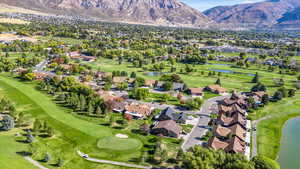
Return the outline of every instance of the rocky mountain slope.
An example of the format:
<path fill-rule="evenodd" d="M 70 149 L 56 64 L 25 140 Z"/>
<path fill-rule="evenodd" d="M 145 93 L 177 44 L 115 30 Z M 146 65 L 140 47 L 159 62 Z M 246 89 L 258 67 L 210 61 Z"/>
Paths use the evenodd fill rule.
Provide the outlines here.
<path fill-rule="evenodd" d="M 200 12 L 190 7 L 183 3 L 179 2 L 179 0 L 0 0 L 0 3 L 4 3 L 10 5 L 27 8 L 28 9 L 58 14 L 80 15 L 84 16 L 88 16 L 101 19 L 103 20 L 136 23 L 153 24 L 157 25 L 180 26 L 205 27 L 212 22 L 211 20 Z"/>
<path fill-rule="evenodd" d="M 294 19 L 293 21 L 289 20 L 290 25 L 288 25 L 293 27 L 293 22 L 298 22 L 295 16 L 299 16 L 298 12 L 292 12 L 300 6 L 300 0 L 270 0 L 265 2 L 255 3 L 243 4 L 231 6 L 219 6 L 208 10 L 203 13 L 218 23 L 229 26 L 231 25 L 234 26 L 239 25 L 243 27 L 258 28 L 270 28 L 282 23 L 284 23 L 287 18 Z M 296 28 L 297 24 L 294 25 Z M 280 27 L 283 28 L 285 27 Z"/>

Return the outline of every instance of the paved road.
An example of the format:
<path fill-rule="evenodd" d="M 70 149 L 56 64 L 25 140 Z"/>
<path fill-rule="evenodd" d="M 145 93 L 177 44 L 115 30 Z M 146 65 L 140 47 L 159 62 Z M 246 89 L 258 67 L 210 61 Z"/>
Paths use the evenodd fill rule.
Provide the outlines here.
<path fill-rule="evenodd" d="M 139 165 L 131 164 L 120 162 L 105 160 L 96 159 L 88 157 L 89 158 L 84 158 L 85 154 L 79 151 L 77 151 L 78 155 L 87 160 L 92 162 L 101 163 L 116 165 L 121 166 L 129 167 L 134 168 L 146 169 L 150 169 L 153 167 L 149 166 L 143 166 Z"/>
<path fill-rule="evenodd" d="M 200 117 L 198 123 L 194 127 L 188 136 L 188 137 L 182 145 L 182 149 L 185 151 L 191 147 L 195 146 L 196 145 L 200 145 L 202 144 L 201 140 L 200 140 L 203 135 L 208 131 L 207 127 L 210 120 L 210 114 L 215 110 L 212 110 L 213 105 L 216 105 L 217 103 L 216 101 L 222 100 L 223 99 L 230 96 L 219 96 L 207 100 L 204 102 L 200 112 L 199 113 Z"/>
<path fill-rule="evenodd" d="M 271 118 L 271 116 L 268 116 L 264 117 L 260 119 L 253 121 L 252 122 L 252 128 L 255 128 L 256 130 L 252 130 L 252 145 L 251 158 L 255 156 L 257 156 L 258 153 L 257 152 L 257 126 L 260 122 L 269 118 Z"/>
<path fill-rule="evenodd" d="M 39 163 L 28 156 L 23 157 L 26 159 L 24 160 L 26 160 L 35 166 L 41 169 L 49 169 L 43 166 Z"/>

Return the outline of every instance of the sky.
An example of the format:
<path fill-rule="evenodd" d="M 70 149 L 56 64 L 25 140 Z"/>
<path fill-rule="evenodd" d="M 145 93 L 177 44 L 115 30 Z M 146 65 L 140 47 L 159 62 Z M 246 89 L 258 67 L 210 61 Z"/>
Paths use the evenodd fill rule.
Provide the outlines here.
<path fill-rule="evenodd" d="M 187 4 L 192 7 L 197 9 L 201 11 L 203 11 L 207 9 L 209 9 L 216 6 L 225 5 L 232 5 L 244 3 L 250 3 L 264 1 L 262 0 L 179 0 Z"/>

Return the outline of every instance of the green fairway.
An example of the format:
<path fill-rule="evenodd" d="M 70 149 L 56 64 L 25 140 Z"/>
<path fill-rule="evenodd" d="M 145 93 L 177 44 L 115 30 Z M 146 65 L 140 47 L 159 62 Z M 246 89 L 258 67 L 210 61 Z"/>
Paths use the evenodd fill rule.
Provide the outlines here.
<path fill-rule="evenodd" d="M 92 154 L 93 157 L 118 161 L 123 161 L 127 162 L 133 158 L 138 158 L 140 155 L 140 150 L 135 149 L 125 153 L 120 152 L 107 152 L 103 149 L 100 150 L 97 146 L 97 140 L 104 137 L 112 136 L 118 131 L 105 126 L 94 123 L 78 118 L 71 114 L 70 110 L 56 105 L 50 97 L 34 89 L 34 84 L 29 83 L 27 84 L 6 76 L 0 76 L 0 86 L 2 90 L 2 93 L 15 103 L 17 109 L 21 109 L 24 113 L 29 114 L 33 117 L 46 121 L 53 127 L 58 138 L 48 139 L 42 139 L 38 142 L 34 143 L 40 150 L 32 157 L 37 160 L 42 158 L 47 151 L 53 156 L 53 162 L 60 157 L 67 159 L 66 166 L 73 168 L 96 168 L 101 165 L 87 162 L 81 158 L 76 153 L 77 149 L 81 150 L 86 153 Z M 137 148 L 138 147 L 143 144 L 135 137 L 130 140 L 136 143 Z M 114 144 L 118 144 L 117 139 Z M 130 133 L 128 133 L 129 137 Z"/>
<path fill-rule="evenodd" d="M 126 150 L 126 151 L 130 150 L 134 150 L 140 148 L 142 146 L 140 142 L 138 140 L 130 138 L 119 138 L 112 136 L 114 137 L 107 137 L 103 138 L 98 141 L 97 146 L 102 149 L 106 149 L 113 150 L 122 151 Z"/>
<path fill-rule="evenodd" d="M 21 156 L 16 153 L 18 152 L 26 150 L 27 150 L 26 145 L 22 143 L 16 142 L 14 136 L 18 131 L 19 130 L 11 130 L 13 131 L 5 132 L 0 132 L 0 168 L 3 169 L 37 169 L 37 168 L 27 161 Z"/>
<path fill-rule="evenodd" d="M 298 95 L 293 98 L 289 98 L 282 101 L 276 103 L 272 103 L 265 107 L 264 110 L 257 113 L 258 117 L 259 118 L 265 116 L 269 116 L 271 117 L 263 121 L 258 124 L 258 152 L 260 155 L 264 155 L 273 159 L 276 159 L 280 148 L 280 142 L 282 134 L 282 128 L 287 120 L 288 120 L 294 117 L 300 116 L 300 112 L 299 111 L 300 107 L 299 102 L 300 96 Z"/>
<path fill-rule="evenodd" d="M 182 73 L 178 70 L 185 70 L 185 65 L 181 63 L 177 63 L 174 67 L 176 67 L 177 72 L 173 72 L 180 75 L 183 81 L 190 87 L 202 87 L 216 83 L 217 78 L 220 78 L 222 86 L 228 89 L 228 90 L 249 91 L 254 84 L 250 83 L 253 77 L 246 74 L 255 74 L 257 71 L 260 77 L 260 81 L 267 87 L 268 91 L 272 94 L 278 87 L 274 87 L 274 79 L 278 79 L 282 78 L 285 82 L 285 86 L 290 88 L 296 79 L 293 75 L 287 75 L 279 74 L 277 70 L 271 72 L 267 71 L 267 67 L 258 68 L 256 65 L 251 66 L 248 68 L 234 68 L 227 64 L 223 65 L 211 60 L 210 64 L 200 65 L 193 65 L 194 72 L 188 74 Z M 120 65 L 116 60 L 101 58 L 96 62 L 86 63 L 94 69 L 103 71 L 108 72 L 118 71 L 122 70 L 129 72 L 136 72 L 138 76 L 148 79 L 158 80 L 160 76 L 147 76 L 145 73 L 150 71 L 145 71 L 141 68 L 133 67 L 131 62 L 124 62 Z M 221 73 L 221 75 L 208 76 L 208 72 L 212 72 L 214 70 L 220 70 L 238 72 L 245 74 L 241 74 Z M 170 66 L 166 66 L 166 68 L 161 72 L 170 72 Z M 152 64 L 144 66 L 150 68 Z M 169 63 L 163 62 L 167 65 Z M 204 72 L 204 75 L 201 73 Z"/>

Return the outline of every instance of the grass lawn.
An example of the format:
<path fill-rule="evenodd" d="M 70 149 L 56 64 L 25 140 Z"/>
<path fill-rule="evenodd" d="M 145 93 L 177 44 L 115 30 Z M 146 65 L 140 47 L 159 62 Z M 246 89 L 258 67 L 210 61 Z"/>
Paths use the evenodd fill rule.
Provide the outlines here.
<path fill-rule="evenodd" d="M 14 135 L 19 131 L 18 129 L 14 129 L 14 130 L 6 132 L 0 132 L 0 158 L 0 163 L 1 169 L 37 169 L 37 168 L 27 161 L 21 156 L 16 153 L 22 151 L 27 150 L 27 148 L 25 144 L 21 143 L 15 141 L 15 137 Z"/>
<path fill-rule="evenodd" d="M 278 87 L 274 87 L 274 79 L 278 79 L 283 78 L 285 82 L 285 87 L 292 87 L 293 82 L 297 79 L 295 76 L 279 74 L 277 69 L 272 72 L 267 71 L 267 67 L 262 66 L 260 69 L 256 65 L 252 65 L 248 68 L 233 68 L 229 65 L 215 64 L 219 62 L 211 61 L 212 64 L 200 65 L 196 65 L 192 67 L 197 71 L 188 74 L 184 74 L 179 72 L 182 68 L 184 71 L 185 65 L 178 62 L 175 66 L 177 71 L 176 73 L 180 75 L 183 81 L 190 87 L 203 87 L 212 84 L 216 82 L 217 78 L 221 78 L 221 85 L 229 90 L 249 91 L 254 84 L 250 83 L 253 77 L 245 74 L 254 74 L 258 72 L 260 77 L 260 81 L 266 86 L 271 95 Z M 114 60 L 101 58 L 95 62 L 86 63 L 94 69 L 103 71 L 107 72 L 118 71 L 123 70 L 129 73 L 136 72 L 138 76 L 148 79 L 158 80 L 160 76 L 149 76 L 144 73 L 148 72 L 152 70 L 145 71 L 141 68 L 132 67 L 132 63 L 124 62 L 120 65 Z M 214 75 L 209 77 L 207 73 L 217 69 L 218 70 L 227 70 L 237 72 L 246 73 L 244 74 L 238 74 L 222 73 L 221 76 Z M 170 72 L 170 66 L 168 66 L 161 72 Z M 152 65 L 145 65 L 145 67 L 149 67 Z M 201 72 L 205 72 L 203 76 Z"/>
<path fill-rule="evenodd" d="M 266 116 L 270 116 L 272 118 L 265 119 L 267 120 L 261 121 L 258 125 L 258 133 L 257 137 L 258 141 L 258 153 L 262 155 L 264 155 L 273 159 L 276 159 L 278 153 L 280 149 L 280 142 L 282 134 L 282 129 L 286 121 L 290 119 L 295 117 L 300 116 L 300 105 L 299 98 L 300 100 L 300 95 L 298 95 L 293 98 L 288 98 L 279 102 L 275 103 L 271 103 L 267 106 L 261 111 L 257 112 L 258 115 L 256 117 L 258 118 Z"/>
<path fill-rule="evenodd" d="M 53 157 L 54 160 L 62 156 L 66 161 L 66 165 L 70 168 L 97 168 L 102 165 L 86 162 L 76 155 L 75 151 L 79 149 L 86 153 L 91 153 L 94 157 L 120 161 L 125 161 L 127 162 L 133 158 L 138 158 L 140 155 L 140 151 L 133 149 L 129 152 L 124 153 L 120 152 L 106 152 L 102 149 L 97 149 L 97 140 L 105 137 L 112 136 L 119 131 L 105 126 L 89 122 L 85 120 L 77 118 L 70 113 L 68 113 L 69 110 L 65 108 L 57 106 L 48 96 L 34 89 L 33 84 L 26 84 L 9 77 L 1 76 L 0 79 L 0 86 L 4 94 L 15 103 L 17 108 L 24 107 L 31 107 L 28 109 L 24 110 L 24 113 L 29 114 L 34 117 L 48 122 L 55 129 L 56 137 L 49 139 L 44 139 L 34 144 L 40 149 L 34 158 L 39 161 L 46 152 L 50 153 Z M 136 143 L 142 144 L 137 138 Z M 44 164 L 50 167 L 49 164 Z"/>
<path fill-rule="evenodd" d="M 139 149 L 142 145 L 138 140 L 130 138 L 118 138 L 114 136 L 109 137 L 102 138 L 98 141 L 97 145 L 99 148 L 113 150 L 120 151 L 136 149 Z"/>

